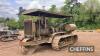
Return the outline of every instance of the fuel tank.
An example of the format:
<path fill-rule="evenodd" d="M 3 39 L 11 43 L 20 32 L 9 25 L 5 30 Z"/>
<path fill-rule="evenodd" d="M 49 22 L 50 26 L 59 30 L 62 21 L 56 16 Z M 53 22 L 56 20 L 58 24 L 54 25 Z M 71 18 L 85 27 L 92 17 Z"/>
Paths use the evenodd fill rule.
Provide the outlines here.
<path fill-rule="evenodd" d="M 73 31 L 77 29 L 75 28 L 77 28 L 75 24 L 65 24 L 64 26 L 66 31 Z"/>

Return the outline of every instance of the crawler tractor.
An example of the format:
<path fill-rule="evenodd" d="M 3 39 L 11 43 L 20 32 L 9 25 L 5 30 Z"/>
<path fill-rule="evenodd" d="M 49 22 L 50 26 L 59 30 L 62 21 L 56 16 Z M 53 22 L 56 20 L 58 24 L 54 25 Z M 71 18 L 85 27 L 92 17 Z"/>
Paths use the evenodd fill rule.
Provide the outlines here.
<path fill-rule="evenodd" d="M 5 42 L 16 40 L 18 39 L 19 34 L 17 30 L 9 30 L 9 27 L 4 23 L 0 23 L 0 41 Z"/>
<path fill-rule="evenodd" d="M 28 47 L 35 47 L 35 48 L 40 45 L 42 44 L 46 44 L 47 43 L 51 44 L 52 48 L 55 50 L 60 50 L 62 47 L 67 46 L 71 44 L 72 44 L 76 43 L 78 39 L 77 35 L 73 34 L 72 32 L 76 29 L 76 25 L 75 24 L 63 23 L 64 22 L 60 23 L 56 24 L 56 23 L 52 25 L 53 24 L 48 23 L 49 19 L 53 18 L 54 19 L 61 19 L 65 21 L 66 20 L 71 20 L 69 19 L 73 17 L 72 16 L 68 16 L 56 13 L 52 13 L 48 11 L 38 9 L 36 10 L 27 10 L 21 13 L 21 15 L 34 16 L 35 16 L 37 20 L 35 22 L 31 19 L 26 19 L 24 22 L 24 39 L 23 37 L 20 41 L 20 44 L 23 48 L 24 52 L 30 48 Z"/>

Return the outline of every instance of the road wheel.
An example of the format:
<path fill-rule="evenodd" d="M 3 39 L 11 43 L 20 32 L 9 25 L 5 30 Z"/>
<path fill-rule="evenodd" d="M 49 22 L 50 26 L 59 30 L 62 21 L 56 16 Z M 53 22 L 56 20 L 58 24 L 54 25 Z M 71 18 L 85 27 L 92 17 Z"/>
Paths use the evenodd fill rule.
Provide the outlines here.
<path fill-rule="evenodd" d="M 52 48 L 55 50 L 59 50 L 61 49 L 59 48 L 64 44 L 59 44 L 64 42 L 60 42 L 60 38 L 61 39 L 59 36 L 55 36 L 57 37 L 54 37 L 52 44 Z M 61 45 L 61 46 L 60 46 L 60 45 Z"/>

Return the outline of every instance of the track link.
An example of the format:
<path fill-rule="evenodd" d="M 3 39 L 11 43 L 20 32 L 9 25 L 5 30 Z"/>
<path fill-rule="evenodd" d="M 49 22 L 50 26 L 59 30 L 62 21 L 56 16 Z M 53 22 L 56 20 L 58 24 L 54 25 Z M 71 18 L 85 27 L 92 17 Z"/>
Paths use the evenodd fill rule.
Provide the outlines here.
<path fill-rule="evenodd" d="M 78 39 L 77 35 L 72 35 L 74 36 L 65 36 L 67 37 L 63 36 L 55 36 L 52 43 L 52 48 L 56 50 L 60 50 L 62 47 L 70 45 L 76 43 Z"/>

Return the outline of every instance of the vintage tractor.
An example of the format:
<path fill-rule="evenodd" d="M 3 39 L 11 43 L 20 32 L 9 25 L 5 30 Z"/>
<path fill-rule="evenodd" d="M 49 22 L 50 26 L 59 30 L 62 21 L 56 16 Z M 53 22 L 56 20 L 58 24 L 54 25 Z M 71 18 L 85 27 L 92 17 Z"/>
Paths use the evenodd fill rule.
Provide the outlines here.
<path fill-rule="evenodd" d="M 27 10 L 23 12 L 22 13 L 21 15 L 35 16 L 37 19 L 35 22 L 31 19 L 26 19 L 24 22 L 24 38 L 23 38 L 20 40 L 20 44 L 22 47 L 25 53 L 30 47 L 34 47 L 36 48 L 40 45 L 48 43 L 52 45 L 52 48 L 56 50 L 60 50 L 62 47 L 67 46 L 71 44 L 75 44 L 73 43 L 77 42 L 78 38 L 77 35 L 73 34 L 72 32 L 76 29 L 76 25 L 75 24 L 63 23 L 53 24 L 56 25 L 56 27 L 52 26 L 52 24 L 48 23 L 48 19 L 52 18 L 56 19 L 56 18 L 64 20 L 64 19 L 71 20 L 69 19 L 73 17 L 72 16 L 68 16 L 60 14 L 54 13 L 52 13 L 48 11 L 38 9 L 36 10 Z"/>
<path fill-rule="evenodd" d="M 4 23 L 0 23 L 0 41 L 6 42 L 11 41 L 18 39 L 17 36 L 18 38 L 19 34 L 17 30 L 9 30 L 9 27 Z"/>

